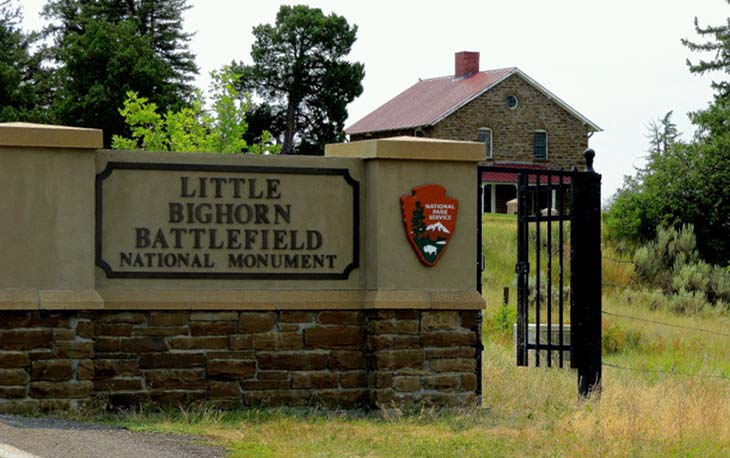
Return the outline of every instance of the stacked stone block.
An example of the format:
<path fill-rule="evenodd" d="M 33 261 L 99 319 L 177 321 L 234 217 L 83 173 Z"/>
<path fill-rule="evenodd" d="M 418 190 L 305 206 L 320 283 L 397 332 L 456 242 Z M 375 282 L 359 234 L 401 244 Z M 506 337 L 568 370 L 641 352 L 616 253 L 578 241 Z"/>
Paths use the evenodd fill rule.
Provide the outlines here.
<path fill-rule="evenodd" d="M 477 402 L 477 377 L 478 311 L 443 311 L 385 310 L 368 312 L 367 330 L 368 334 L 367 351 L 371 370 L 370 374 L 371 400 L 375 405 L 383 406 L 394 405 L 414 405 L 424 401 L 430 401 L 438 405 L 464 406 Z"/>
<path fill-rule="evenodd" d="M 117 312 L 85 311 L 42 312 L 36 311 L 7 311 L 0 313 L 0 412 L 69 408 L 95 400 L 113 407 L 130 407 L 148 403 L 160 405 L 187 405 L 204 401 L 226 407 L 268 405 L 323 405 L 331 407 L 354 407 L 372 404 L 413 403 L 430 399 L 440 404 L 463 404 L 476 400 L 476 312 L 382 311 L 163 311 Z"/>

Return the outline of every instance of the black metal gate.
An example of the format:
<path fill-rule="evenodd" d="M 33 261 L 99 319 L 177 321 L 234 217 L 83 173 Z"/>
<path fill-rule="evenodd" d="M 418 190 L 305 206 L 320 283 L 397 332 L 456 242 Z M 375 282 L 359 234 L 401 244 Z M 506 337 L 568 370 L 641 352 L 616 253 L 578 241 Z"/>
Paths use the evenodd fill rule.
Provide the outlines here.
<path fill-rule="evenodd" d="M 595 153 L 591 149 L 585 152 L 586 168 L 585 172 L 513 167 L 479 166 L 479 190 L 481 186 L 483 174 L 492 172 L 515 179 L 516 193 L 517 243 L 516 281 L 517 287 L 516 360 L 517 366 L 564 366 L 569 357 L 570 367 L 577 369 L 579 393 L 584 396 L 600 389 L 601 369 L 601 260 L 600 237 L 600 175 L 594 172 L 592 165 Z M 478 281 L 480 292 L 484 258 L 489 253 L 482 253 L 481 220 L 480 216 L 478 231 L 479 254 Z M 479 197 L 477 208 L 481 216 L 483 198 Z M 496 199 L 492 196 L 492 212 Z M 566 268 L 570 268 L 570 274 L 566 276 Z"/>

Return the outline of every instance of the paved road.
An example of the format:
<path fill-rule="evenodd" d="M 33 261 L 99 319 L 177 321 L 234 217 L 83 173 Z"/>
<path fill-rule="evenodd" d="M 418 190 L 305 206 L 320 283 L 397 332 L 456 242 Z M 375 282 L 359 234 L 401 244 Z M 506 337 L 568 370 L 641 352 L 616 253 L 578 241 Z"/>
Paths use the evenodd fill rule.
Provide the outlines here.
<path fill-rule="evenodd" d="M 194 458 L 222 458 L 226 455 L 222 448 L 204 445 L 199 438 L 155 433 L 133 433 L 125 429 L 55 419 L 0 415 L 0 458 Z"/>

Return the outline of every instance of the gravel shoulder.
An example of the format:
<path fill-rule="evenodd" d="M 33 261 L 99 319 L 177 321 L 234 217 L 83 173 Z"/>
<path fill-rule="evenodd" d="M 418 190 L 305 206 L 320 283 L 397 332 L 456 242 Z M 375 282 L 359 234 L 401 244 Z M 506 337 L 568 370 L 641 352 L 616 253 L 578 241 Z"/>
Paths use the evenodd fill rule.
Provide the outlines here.
<path fill-rule="evenodd" d="M 82 423 L 68 420 L 34 417 L 0 415 L 0 458 L 13 458 L 10 452 L 3 452 L 3 443 L 8 450 L 16 449 L 39 458 L 223 458 L 226 452 L 223 448 L 206 445 L 202 439 L 196 437 L 157 433 L 135 433 L 123 428 Z"/>

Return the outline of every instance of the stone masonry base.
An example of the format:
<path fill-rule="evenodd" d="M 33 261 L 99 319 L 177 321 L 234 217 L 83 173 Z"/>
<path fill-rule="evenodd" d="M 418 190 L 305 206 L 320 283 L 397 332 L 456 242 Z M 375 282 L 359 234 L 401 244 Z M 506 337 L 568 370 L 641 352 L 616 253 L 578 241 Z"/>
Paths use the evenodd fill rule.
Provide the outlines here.
<path fill-rule="evenodd" d="M 402 310 L 334 311 L 156 311 L 132 312 L 70 311 L 0 311 L 0 413 L 55 409 L 70 409 L 91 401 L 114 409 L 150 404 L 174 406 L 204 403 L 223 407 L 315 405 L 347 408 L 410 405 L 426 401 L 438 406 L 462 406 L 477 403 L 477 381 L 478 311 L 434 311 Z"/>

